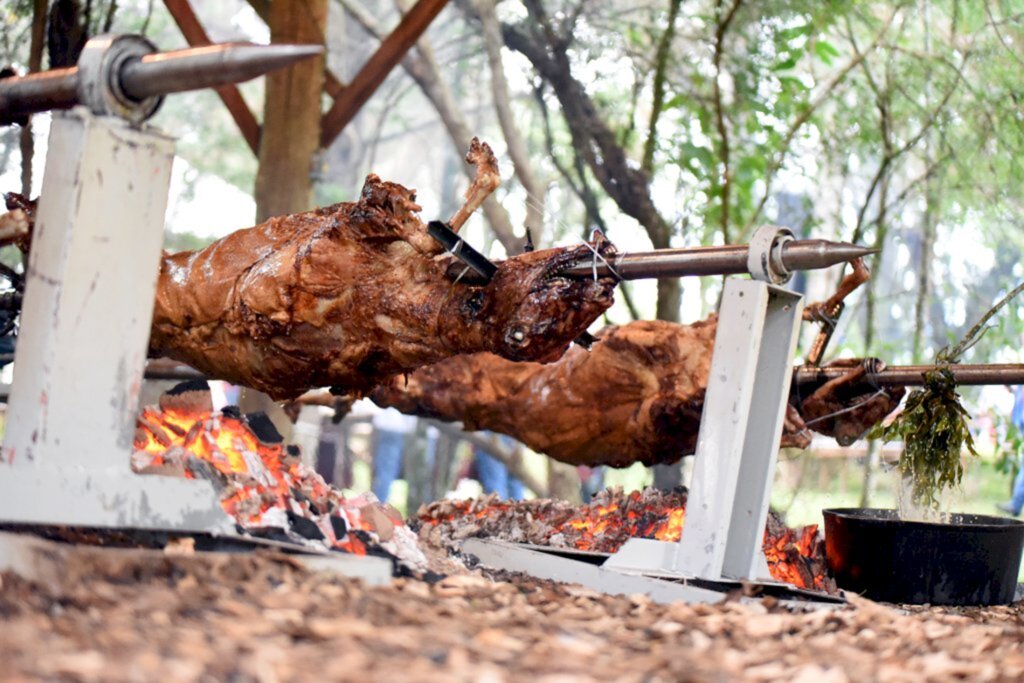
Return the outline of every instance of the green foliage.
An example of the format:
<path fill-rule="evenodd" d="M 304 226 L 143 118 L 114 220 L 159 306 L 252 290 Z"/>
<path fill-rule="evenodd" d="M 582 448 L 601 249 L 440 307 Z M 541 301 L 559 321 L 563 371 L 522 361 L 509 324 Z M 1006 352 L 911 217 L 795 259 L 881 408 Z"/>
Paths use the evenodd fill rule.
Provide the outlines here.
<path fill-rule="evenodd" d="M 994 465 L 997 471 L 1011 477 L 1015 476 L 1018 467 L 1019 455 L 1024 449 L 1024 435 L 1008 416 L 997 413 L 992 415 L 993 423 L 999 436 L 996 441 L 996 445 L 994 453 Z"/>
<path fill-rule="evenodd" d="M 901 474 L 912 481 L 912 495 L 914 503 L 938 510 L 940 493 L 945 489 L 959 485 L 964 472 L 961 456 L 964 449 L 976 457 L 973 438 L 968 427 L 970 416 L 961 403 L 953 375 L 948 366 L 943 365 L 925 375 L 924 388 L 913 391 L 908 398 L 904 410 L 891 425 L 874 430 L 871 437 L 889 441 L 898 439 L 903 441 L 904 447 L 898 467 Z"/>
<path fill-rule="evenodd" d="M 944 347 L 936 356 L 936 368 L 924 374 L 924 387 L 910 393 L 903 411 L 890 425 L 876 428 L 871 436 L 885 440 L 902 439 L 904 446 L 899 463 L 899 470 L 904 477 L 912 480 L 912 497 L 916 504 L 938 509 L 938 496 L 943 490 L 959 485 L 963 475 L 961 455 L 965 448 L 971 455 L 978 456 L 968 426 L 970 415 L 962 404 L 951 367 L 984 336 L 989 321 L 1024 290 L 1023 282 L 999 300 L 980 318 L 956 345 Z"/>
<path fill-rule="evenodd" d="M 173 232 L 165 231 L 163 248 L 170 253 L 176 253 L 184 251 L 194 251 L 208 246 L 213 240 L 212 238 L 204 238 L 190 232 Z"/>

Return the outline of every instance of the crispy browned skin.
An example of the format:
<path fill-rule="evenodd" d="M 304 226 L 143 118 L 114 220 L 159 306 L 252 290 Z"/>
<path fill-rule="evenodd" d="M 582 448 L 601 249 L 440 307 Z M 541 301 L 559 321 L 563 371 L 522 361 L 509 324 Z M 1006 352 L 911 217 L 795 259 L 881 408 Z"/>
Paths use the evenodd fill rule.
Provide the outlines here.
<path fill-rule="evenodd" d="M 691 325 L 654 321 L 640 321 L 603 330 L 590 353 L 576 346 L 553 364 L 513 363 L 488 353 L 456 357 L 412 373 L 407 382 L 401 377 L 372 391 L 371 397 L 378 405 L 395 407 L 403 412 L 447 420 L 462 420 L 468 430 L 485 429 L 511 435 L 536 451 L 571 464 L 627 466 L 638 461 L 646 465 L 672 462 L 694 452 L 710 365 L 717 323 L 715 316 Z M 840 398 L 831 386 L 827 392 L 811 394 L 789 411 L 783 445 L 806 446 L 809 440 L 801 415 L 810 405 L 816 417 L 843 406 L 853 405 L 875 392 L 848 381 Z M 862 432 L 896 406 L 899 396 L 879 395 L 856 410 L 810 426 L 824 434 Z"/>
<path fill-rule="evenodd" d="M 17 193 L 4 194 L 5 204 L 8 212 L 0 216 L 0 247 L 14 244 L 23 252 L 27 254 L 31 245 L 31 230 L 34 225 L 37 202 Z"/>
<path fill-rule="evenodd" d="M 329 386 L 343 392 L 363 393 L 385 380 L 460 353 L 490 351 L 510 360 L 552 361 L 612 303 L 613 279 L 571 280 L 559 276 L 560 269 L 592 253 L 586 245 L 532 252 L 501 262 L 495 278 L 483 287 L 450 280 L 445 273 L 452 260 L 428 234 L 412 190 L 369 175 L 359 200 L 274 219 L 227 236 L 203 250 L 166 256 L 161 264 L 150 349 L 189 364 L 213 377 L 260 389 L 276 398 L 292 398 L 311 388 Z M 497 185 L 497 169 L 487 145 L 475 144 L 467 159 L 478 166 L 478 176 L 467 195 L 467 206 L 474 207 Z M 462 210 L 454 220 L 456 226 L 466 218 Z"/>
<path fill-rule="evenodd" d="M 590 353 L 579 347 L 571 348 L 559 361 L 546 365 L 535 363 L 512 363 L 488 353 L 456 357 L 413 373 L 406 384 L 401 377 L 371 392 L 371 398 L 381 406 L 394 406 L 403 412 L 463 422 L 467 430 L 486 429 L 511 435 L 536 451 L 571 464 L 626 466 L 637 461 L 647 464 L 675 461 L 685 453 L 693 453 L 716 327 L 713 320 L 686 326 L 656 321 L 642 321 L 602 330 Z"/>
<path fill-rule="evenodd" d="M 189 364 L 210 376 L 259 389 L 278 399 L 291 399 L 310 389 L 328 386 L 345 393 L 360 395 L 380 382 L 459 353 L 490 351 L 510 360 L 554 361 L 611 303 L 615 281 L 561 278 L 560 270 L 594 254 L 588 245 L 531 252 L 500 262 L 494 279 L 486 286 L 455 277 L 465 269 L 426 232 L 413 191 L 370 174 L 366 180 L 359 200 L 283 217 L 231 234 L 200 251 L 164 256 L 161 266 L 150 343 L 151 351 Z M 465 196 L 466 202 L 448 222 L 455 231 L 500 183 L 496 160 L 489 146 L 474 139 L 466 158 L 478 171 Z M 32 225 L 36 203 L 9 193 L 7 222 Z M 604 241 L 594 247 L 609 258 L 615 249 Z M 17 245 L 28 252 L 27 232 Z"/>

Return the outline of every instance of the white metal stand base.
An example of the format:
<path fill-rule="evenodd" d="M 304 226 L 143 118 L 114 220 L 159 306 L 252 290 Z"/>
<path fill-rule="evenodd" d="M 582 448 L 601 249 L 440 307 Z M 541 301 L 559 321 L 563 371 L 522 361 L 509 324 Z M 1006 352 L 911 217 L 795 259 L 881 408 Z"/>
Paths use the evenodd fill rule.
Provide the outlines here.
<path fill-rule="evenodd" d="M 83 108 L 53 115 L 43 187 L 30 257 L 0 471 L 0 521 L 109 527 L 118 526 L 232 533 L 234 528 L 208 482 L 133 475 L 130 468 L 138 396 L 143 376 L 162 242 L 163 226 L 174 147 L 173 140 L 148 129 L 138 129 L 115 117 L 96 117 Z"/>
<path fill-rule="evenodd" d="M 788 290 L 756 280 L 727 279 L 723 293 L 709 379 L 698 438 L 693 478 L 687 505 L 684 531 L 678 543 L 632 538 L 603 565 L 626 573 L 652 573 L 681 577 L 709 579 L 770 580 L 762 548 L 772 482 L 792 375 L 792 364 L 802 312 L 802 297 Z"/>

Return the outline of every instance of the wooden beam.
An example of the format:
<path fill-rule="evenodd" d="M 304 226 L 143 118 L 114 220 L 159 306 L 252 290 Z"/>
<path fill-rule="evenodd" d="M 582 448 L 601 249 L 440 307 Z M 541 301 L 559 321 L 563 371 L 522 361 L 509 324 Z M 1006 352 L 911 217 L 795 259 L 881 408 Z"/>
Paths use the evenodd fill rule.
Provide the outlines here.
<path fill-rule="evenodd" d="M 378 49 L 344 90 L 342 97 L 337 98 L 331 108 L 322 119 L 321 147 L 327 148 L 378 88 L 392 70 L 402 59 L 444 7 L 448 0 L 419 0 L 403 18 L 395 29 L 381 44 Z"/>
<path fill-rule="evenodd" d="M 214 88 L 228 110 L 253 153 L 258 154 L 260 135 L 260 126 L 235 84 Z M 164 0 L 165 5 L 190 46 L 199 47 L 211 44 L 210 40 L 195 14 L 188 0 Z"/>

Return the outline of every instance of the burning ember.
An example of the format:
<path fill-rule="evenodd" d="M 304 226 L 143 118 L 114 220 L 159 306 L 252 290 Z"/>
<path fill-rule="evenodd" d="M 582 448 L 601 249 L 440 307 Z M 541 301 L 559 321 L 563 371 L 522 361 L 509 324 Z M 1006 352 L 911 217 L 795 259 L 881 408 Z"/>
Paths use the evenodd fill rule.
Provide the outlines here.
<path fill-rule="evenodd" d="M 244 529 L 257 535 L 282 534 L 291 542 L 316 543 L 354 554 L 367 554 L 367 543 L 377 544 L 415 569 L 426 565 L 412 533 L 404 526 L 400 514 L 389 506 L 381 505 L 371 493 L 348 499 L 302 462 L 297 447 L 283 445 L 283 439 L 264 414 L 243 415 L 234 407 L 215 415 L 206 382 L 184 382 L 162 396 L 159 405 L 146 407 L 138 418 L 132 463 L 135 472 L 208 479 L 220 490 L 222 508 Z"/>
<path fill-rule="evenodd" d="M 667 541 L 679 541 L 685 520 L 686 492 L 663 493 L 651 489 L 624 494 L 619 488 L 602 491 L 588 506 L 577 507 L 565 502 L 545 501 L 508 502 L 491 497 L 477 500 L 439 501 L 420 509 L 421 538 L 438 545 L 444 545 L 447 538 L 459 540 L 472 536 L 481 536 L 548 546 L 612 553 L 616 551 L 631 537 L 651 538 Z M 772 578 L 802 588 L 836 593 L 834 581 L 827 575 L 824 554 L 824 543 L 816 524 L 797 529 L 788 528 L 775 513 L 770 513 L 764 536 L 764 550 Z"/>

